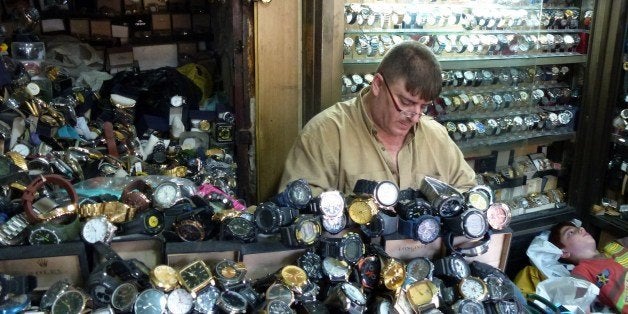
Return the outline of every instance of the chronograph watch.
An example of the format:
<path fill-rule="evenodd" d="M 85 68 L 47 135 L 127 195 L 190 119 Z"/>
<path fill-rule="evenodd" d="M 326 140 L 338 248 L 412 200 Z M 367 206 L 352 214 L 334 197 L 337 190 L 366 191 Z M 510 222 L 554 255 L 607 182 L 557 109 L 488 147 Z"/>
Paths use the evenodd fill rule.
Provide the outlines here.
<path fill-rule="evenodd" d="M 440 234 L 440 230 L 441 230 L 439 217 L 428 215 L 422 215 L 417 218 L 408 220 L 403 219 L 399 219 L 398 226 L 398 232 L 402 235 L 411 238 L 424 244 L 428 244 L 436 240 Z"/>

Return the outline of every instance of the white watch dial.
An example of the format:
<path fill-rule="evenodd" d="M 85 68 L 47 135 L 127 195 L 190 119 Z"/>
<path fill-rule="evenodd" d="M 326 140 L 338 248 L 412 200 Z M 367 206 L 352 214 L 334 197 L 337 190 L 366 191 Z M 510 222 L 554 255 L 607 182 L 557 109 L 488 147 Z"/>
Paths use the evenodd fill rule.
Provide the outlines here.
<path fill-rule="evenodd" d="M 157 205 L 163 208 L 167 208 L 174 204 L 178 196 L 179 189 L 177 185 L 171 182 L 166 182 L 161 184 L 155 189 L 154 196 L 154 200 Z"/>
<path fill-rule="evenodd" d="M 99 241 L 106 242 L 108 235 L 108 226 L 107 221 L 98 217 L 97 218 L 93 218 L 87 221 L 84 226 L 82 230 L 82 235 L 85 241 L 89 243 L 95 243 Z"/>
<path fill-rule="evenodd" d="M 20 143 L 16 143 L 11 150 L 18 153 L 24 157 L 27 157 L 29 154 L 30 156 L 30 148 L 24 144 Z"/>
<path fill-rule="evenodd" d="M 168 295 L 167 300 L 167 308 L 171 314 L 182 314 L 189 313 L 193 309 L 194 305 L 194 299 L 191 294 L 184 289 L 179 288 L 174 290 Z"/>

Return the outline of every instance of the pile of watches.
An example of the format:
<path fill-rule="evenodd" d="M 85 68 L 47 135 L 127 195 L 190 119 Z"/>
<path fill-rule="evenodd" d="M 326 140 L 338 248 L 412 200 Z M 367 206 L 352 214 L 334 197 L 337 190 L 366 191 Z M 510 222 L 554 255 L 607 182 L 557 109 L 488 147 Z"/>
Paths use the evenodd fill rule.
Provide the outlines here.
<path fill-rule="evenodd" d="M 453 30 L 523 30 L 532 28 L 553 29 L 578 29 L 580 24 L 579 10 L 563 9 L 540 10 L 534 9 L 516 9 L 502 6 L 523 5 L 529 5 L 529 1 L 498 1 L 499 6 L 478 8 L 473 1 L 469 7 L 459 6 L 423 6 L 399 4 L 365 4 L 353 3 L 345 5 L 345 22 L 348 27 L 364 28 L 397 29 L 422 29 L 445 28 Z"/>
<path fill-rule="evenodd" d="M 86 288 L 76 286 L 66 280 L 57 281 L 44 293 L 38 307 L 22 306 L 34 310 L 47 311 L 53 314 L 80 313 L 91 308 L 93 313 L 130 313 L 154 314 L 169 313 L 175 314 L 198 313 L 366 313 L 419 313 L 517 313 L 522 309 L 516 298 L 516 286 L 500 271 L 486 264 L 475 262 L 469 263 L 459 255 L 451 255 L 432 259 L 424 257 L 415 258 L 405 263 L 387 255 L 379 245 L 368 245 L 365 254 L 358 259 L 325 257 L 311 250 L 305 251 L 294 264 L 280 266 L 276 272 L 256 279 L 247 278 L 247 266 L 243 263 L 225 259 L 211 262 L 196 259 L 178 268 L 166 265 L 157 265 L 151 269 L 136 259 L 123 259 L 106 244 L 99 242 L 93 245 L 104 260 L 90 274 Z"/>
<path fill-rule="evenodd" d="M 17 276 L 13 276 L 8 274 L 0 273 L 0 313 L 21 313 L 30 306 L 31 300 L 31 293 L 37 286 L 37 278 L 31 275 Z"/>
<path fill-rule="evenodd" d="M 470 140 L 479 140 L 486 139 L 492 142 L 507 142 L 514 139 L 518 139 L 521 135 L 525 137 L 565 133 L 572 132 L 573 111 L 568 110 L 554 111 L 542 111 L 538 113 L 532 113 L 528 114 L 507 116 L 499 118 L 477 119 L 470 119 L 450 121 L 443 122 L 446 129 L 452 139 L 458 142 Z M 470 141 L 471 146 L 476 141 Z"/>

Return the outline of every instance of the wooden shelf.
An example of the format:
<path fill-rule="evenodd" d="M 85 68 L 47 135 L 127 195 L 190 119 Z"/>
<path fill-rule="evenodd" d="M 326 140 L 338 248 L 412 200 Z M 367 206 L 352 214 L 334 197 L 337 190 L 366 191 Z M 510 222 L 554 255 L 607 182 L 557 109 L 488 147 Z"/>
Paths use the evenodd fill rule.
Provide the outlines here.
<path fill-rule="evenodd" d="M 576 132 L 571 131 L 560 134 L 547 134 L 518 139 L 500 143 L 491 144 L 484 141 L 476 141 L 476 145 L 465 143 L 459 143 L 459 147 L 464 154 L 466 158 L 471 158 L 490 155 L 494 151 L 503 151 L 510 150 L 523 145 L 545 146 L 555 142 L 570 140 L 571 141 L 575 140 Z M 488 137 L 483 139 L 488 140 Z"/>

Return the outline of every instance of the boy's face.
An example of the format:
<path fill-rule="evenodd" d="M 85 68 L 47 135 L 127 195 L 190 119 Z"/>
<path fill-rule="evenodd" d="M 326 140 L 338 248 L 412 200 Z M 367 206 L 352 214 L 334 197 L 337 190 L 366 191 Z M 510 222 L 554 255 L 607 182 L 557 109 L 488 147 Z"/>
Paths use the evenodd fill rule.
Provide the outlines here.
<path fill-rule="evenodd" d="M 560 242 L 565 246 L 561 249 L 570 255 L 566 258 L 573 257 L 579 257 L 579 252 L 589 252 L 596 249 L 596 241 L 584 228 L 572 226 L 566 226 L 561 228 L 560 233 Z"/>

